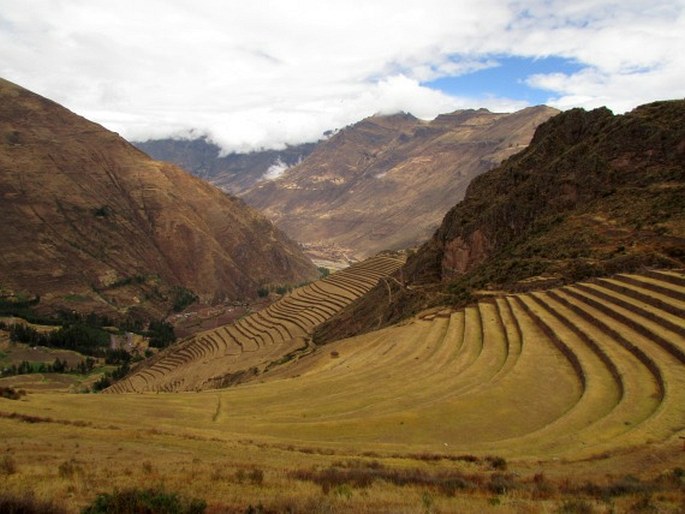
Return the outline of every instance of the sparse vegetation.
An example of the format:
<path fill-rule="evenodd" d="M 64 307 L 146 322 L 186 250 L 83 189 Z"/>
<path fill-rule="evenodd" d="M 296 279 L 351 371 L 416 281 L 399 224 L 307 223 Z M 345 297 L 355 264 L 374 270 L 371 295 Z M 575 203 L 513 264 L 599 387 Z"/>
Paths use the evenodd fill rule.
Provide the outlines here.
<path fill-rule="evenodd" d="M 109 217 L 111 213 L 111 209 L 109 206 L 105 205 L 104 206 L 100 206 L 95 208 L 93 208 L 93 215 L 97 218 L 105 218 Z"/>

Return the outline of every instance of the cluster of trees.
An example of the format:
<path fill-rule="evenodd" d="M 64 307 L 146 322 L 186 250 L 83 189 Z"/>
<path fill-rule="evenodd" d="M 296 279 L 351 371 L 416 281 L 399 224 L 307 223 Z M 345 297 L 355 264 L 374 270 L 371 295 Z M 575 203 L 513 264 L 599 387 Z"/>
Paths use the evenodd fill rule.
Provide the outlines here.
<path fill-rule="evenodd" d="M 40 332 L 25 324 L 14 324 L 0 327 L 6 329 L 10 332 L 10 341 L 19 342 L 31 345 L 72 350 L 87 355 L 107 358 L 110 353 L 115 350 L 109 350 L 110 334 L 104 330 L 83 324 L 79 323 L 65 326 L 50 332 Z M 175 342 L 176 338 L 173 326 L 167 322 L 162 321 L 154 322 L 154 320 L 143 334 L 150 338 L 150 346 L 157 348 L 164 348 Z"/>
<path fill-rule="evenodd" d="M 262 298 L 267 297 L 271 291 L 277 293 L 275 294 L 283 295 L 292 291 L 295 287 L 301 287 L 308 284 L 310 282 L 303 282 L 296 286 L 288 285 L 265 285 L 260 287 L 257 291 L 258 296 Z M 320 275 L 319 279 L 329 276 L 330 272 L 329 268 L 321 267 L 316 268 L 318 269 Z"/>
<path fill-rule="evenodd" d="M 164 348 L 172 344 L 176 339 L 176 337 L 173 326 L 169 323 L 164 321 L 154 321 L 149 323 L 149 328 L 145 334 L 149 339 L 149 346 L 156 348 Z"/>
<path fill-rule="evenodd" d="M 24 301 L 0 298 L 0 315 L 8 315 L 20 317 L 31 323 L 59 326 L 56 330 L 41 332 L 26 324 L 14 324 L 8 325 L 0 322 L 0 329 L 8 330 L 11 341 L 30 345 L 71 350 L 89 356 L 71 368 L 65 360 L 56 359 L 53 363 L 40 363 L 25 361 L 0 370 L 0 376 L 6 376 L 31 373 L 70 373 L 89 374 L 96 365 L 96 358 L 104 358 L 105 364 L 118 366 L 114 371 L 106 373 L 94 386 L 95 391 L 102 390 L 129 373 L 131 362 L 142 357 L 135 357 L 125 350 L 110 348 L 110 332 L 101 328 L 118 326 L 121 330 L 138 333 L 149 338 L 149 346 L 156 348 L 165 348 L 177 340 L 172 324 L 164 321 L 152 321 L 145 328 L 145 321 L 139 317 L 131 316 L 122 322 L 117 323 L 106 316 L 94 313 L 86 314 L 75 312 L 62 311 L 51 317 L 40 316 L 31 309 L 41 301 L 39 297 Z M 197 300 L 197 296 L 182 287 L 174 291 L 174 310 L 182 310 L 188 305 Z M 144 279 L 140 277 L 134 277 L 130 280 L 135 283 Z"/>
<path fill-rule="evenodd" d="M 81 324 L 63 326 L 56 330 L 49 332 L 39 332 L 30 326 L 22 324 L 11 324 L 8 328 L 11 341 L 24 343 L 33 346 L 42 346 L 72 350 L 87 355 L 99 357 L 104 357 L 109 345 L 110 335 L 106 331 Z"/>
<path fill-rule="evenodd" d="M 283 295 L 293 290 L 293 287 L 289 285 L 281 285 L 277 286 L 264 286 L 260 287 L 257 291 L 259 297 L 264 297 L 268 296 L 270 292 L 274 292 L 280 295 Z"/>
<path fill-rule="evenodd" d="M 14 364 L 0 371 L 0 377 L 36 373 L 75 373 L 84 375 L 90 373 L 93 369 L 96 363 L 95 359 L 89 357 L 82 360 L 75 366 L 69 366 L 66 360 L 55 359 L 53 363 L 42 363 L 31 362 L 24 360 L 18 365 Z"/>
<path fill-rule="evenodd" d="M 115 382 L 125 377 L 130 371 L 130 366 L 129 362 L 125 362 L 111 372 L 106 372 L 99 380 L 95 382 L 92 388 L 93 392 L 98 392 L 104 390 Z"/>
<path fill-rule="evenodd" d="M 185 308 L 194 303 L 199 299 L 197 295 L 191 291 L 183 287 L 177 286 L 173 290 L 173 301 L 172 310 L 175 312 L 182 312 Z"/>

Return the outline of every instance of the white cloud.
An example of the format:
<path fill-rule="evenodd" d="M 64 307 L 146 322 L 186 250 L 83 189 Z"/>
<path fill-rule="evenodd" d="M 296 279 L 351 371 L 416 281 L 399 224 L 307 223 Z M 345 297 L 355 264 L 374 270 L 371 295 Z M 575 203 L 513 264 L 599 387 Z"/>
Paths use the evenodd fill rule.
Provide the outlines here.
<path fill-rule="evenodd" d="M 290 167 L 279 158 L 267 169 L 262 178 L 266 180 L 275 180 L 281 177 L 287 170 Z"/>
<path fill-rule="evenodd" d="M 424 118 L 463 107 L 486 107 L 499 111 L 521 108 L 527 104 L 517 98 L 477 98 L 450 96 L 420 84 L 427 81 L 496 65 L 494 56 L 560 56 L 577 61 L 584 67 L 578 73 L 529 76 L 527 84 L 548 90 L 551 104 L 559 107 L 607 105 L 618 113 L 650 100 L 685 96 L 685 57 L 682 51 L 685 31 L 685 0 L 623 1 L 499 0 L 377 0 L 371 3 L 359 0 L 238 2 L 175 0 L 4 0 L 0 16 L 0 75 L 53 99 L 131 139 L 204 134 L 228 151 L 281 146 L 319 138 L 325 130 L 343 126 L 377 112 L 407 111 Z"/>

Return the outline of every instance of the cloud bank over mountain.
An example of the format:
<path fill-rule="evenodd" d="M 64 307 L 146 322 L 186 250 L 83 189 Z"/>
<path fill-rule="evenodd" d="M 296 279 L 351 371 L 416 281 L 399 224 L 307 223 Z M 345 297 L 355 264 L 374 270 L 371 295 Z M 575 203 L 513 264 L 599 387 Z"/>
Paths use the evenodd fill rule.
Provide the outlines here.
<path fill-rule="evenodd" d="M 24 85 L 131 139 L 207 136 L 227 151 L 277 147 L 318 139 L 326 129 L 345 126 L 375 112 L 408 111 L 427 120 L 440 113 L 467 107 L 485 107 L 502 112 L 520 109 L 538 99 L 558 108 L 607 106 L 619 113 L 651 100 L 685 96 L 685 54 L 681 52 L 685 31 L 685 1 L 514 1 L 494 0 L 360 1 L 196 2 L 188 0 L 159 0 L 107 2 L 100 0 L 6 0 L 0 13 L 0 76 Z M 466 76 L 497 67 L 516 56 L 518 71 L 508 80 L 521 91 L 490 93 L 486 83 L 481 94 L 436 86 L 441 79 Z M 574 67 L 535 73 L 533 63 L 551 56 Z"/>

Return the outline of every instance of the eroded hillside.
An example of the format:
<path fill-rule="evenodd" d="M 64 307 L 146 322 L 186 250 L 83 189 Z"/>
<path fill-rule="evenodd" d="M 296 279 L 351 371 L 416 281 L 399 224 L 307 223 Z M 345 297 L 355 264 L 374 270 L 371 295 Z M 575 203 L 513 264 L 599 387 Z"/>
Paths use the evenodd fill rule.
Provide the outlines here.
<path fill-rule="evenodd" d="M 294 244 L 260 214 L 233 198 L 170 164 L 153 161 L 118 136 L 48 100 L 6 81 L 0 81 L 0 206 L 2 250 L 0 254 L 0 286 L 3 294 L 38 295 L 42 308 L 103 312 L 112 315 L 127 315 L 133 312 L 158 318 L 168 310 L 178 292 L 190 291 L 207 301 L 253 297 L 263 283 L 297 283 L 318 276 L 315 268 Z"/>

